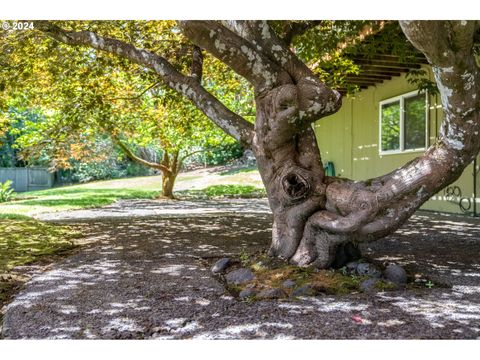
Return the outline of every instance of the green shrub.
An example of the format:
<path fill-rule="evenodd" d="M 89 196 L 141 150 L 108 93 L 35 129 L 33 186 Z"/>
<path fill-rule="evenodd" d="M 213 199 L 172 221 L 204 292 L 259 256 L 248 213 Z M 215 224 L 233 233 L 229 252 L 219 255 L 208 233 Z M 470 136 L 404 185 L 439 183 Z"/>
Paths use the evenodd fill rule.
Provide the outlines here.
<path fill-rule="evenodd" d="M 243 154 L 243 149 L 239 142 L 232 142 L 234 143 L 221 144 L 211 148 L 208 151 L 200 152 L 194 156 L 188 157 L 184 164 L 188 167 L 192 165 L 222 165 L 241 157 Z M 201 150 L 200 148 L 197 150 Z"/>
<path fill-rule="evenodd" d="M 11 188 L 12 182 L 13 181 L 7 180 L 6 182 L 2 183 L 0 183 L 0 203 L 6 202 L 10 201 L 14 194 L 15 194 L 14 189 Z"/>
<path fill-rule="evenodd" d="M 126 163 L 125 168 L 126 175 L 127 177 L 146 176 L 152 175 L 156 172 L 154 170 L 143 165 L 141 165 L 130 161 Z"/>
<path fill-rule="evenodd" d="M 72 178 L 73 182 L 84 183 L 97 180 L 107 180 L 117 178 L 126 177 L 126 171 L 120 168 L 117 163 L 110 159 L 105 160 L 107 161 L 97 162 L 80 162 L 74 165 L 72 173 Z"/>
<path fill-rule="evenodd" d="M 210 151 L 206 153 L 206 161 L 207 165 L 219 165 L 227 163 L 242 156 L 243 154 L 243 149 L 239 142 L 235 142 L 233 143 L 229 143 L 220 145 L 216 147 Z"/>

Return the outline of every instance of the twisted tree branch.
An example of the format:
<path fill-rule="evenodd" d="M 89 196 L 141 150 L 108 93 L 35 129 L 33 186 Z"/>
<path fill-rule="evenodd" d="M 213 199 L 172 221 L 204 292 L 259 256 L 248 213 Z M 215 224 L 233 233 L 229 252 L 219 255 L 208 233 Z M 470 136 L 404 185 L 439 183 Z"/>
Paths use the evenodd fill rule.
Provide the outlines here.
<path fill-rule="evenodd" d="M 114 142 L 121 148 L 125 155 L 133 161 L 148 167 L 157 169 L 162 171 L 165 175 L 169 175 L 173 172 L 168 167 L 161 164 L 151 162 L 141 158 L 135 155 L 131 149 L 120 140 L 116 138 L 113 138 Z"/>

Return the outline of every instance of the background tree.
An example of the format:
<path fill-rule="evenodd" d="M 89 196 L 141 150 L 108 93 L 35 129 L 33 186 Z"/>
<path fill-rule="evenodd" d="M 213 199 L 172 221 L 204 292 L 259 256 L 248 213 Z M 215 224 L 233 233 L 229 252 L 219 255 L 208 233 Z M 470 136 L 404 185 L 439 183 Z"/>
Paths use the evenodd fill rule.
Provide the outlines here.
<path fill-rule="evenodd" d="M 370 241 L 390 234 L 400 226 L 431 196 L 458 178 L 464 169 L 479 152 L 480 144 L 477 134 L 480 130 L 479 97 L 480 76 L 474 53 L 474 40 L 480 25 L 474 21 L 406 21 L 399 24 L 412 44 L 424 54 L 432 67 L 445 114 L 440 139 L 421 156 L 390 173 L 380 177 L 361 182 L 325 176 L 311 123 L 340 109 L 341 95 L 325 85 L 306 63 L 299 58 L 291 47 L 290 40 L 309 30 L 309 25 L 291 35 L 288 25 L 276 30 L 265 21 L 179 21 L 179 26 L 183 34 L 195 44 L 219 59 L 252 84 L 254 90 L 256 117 L 254 125 L 228 108 L 196 79 L 175 67 L 173 62 L 141 40 L 141 36 L 129 38 L 85 27 L 80 29 L 72 25 L 47 22 L 35 22 L 36 29 L 65 44 L 88 47 L 113 54 L 149 69 L 166 85 L 188 99 L 200 110 L 227 133 L 253 149 L 266 188 L 274 218 L 271 253 L 299 265 L 329 266 L 334 259 L 337 247 L 351 242 Z"/>

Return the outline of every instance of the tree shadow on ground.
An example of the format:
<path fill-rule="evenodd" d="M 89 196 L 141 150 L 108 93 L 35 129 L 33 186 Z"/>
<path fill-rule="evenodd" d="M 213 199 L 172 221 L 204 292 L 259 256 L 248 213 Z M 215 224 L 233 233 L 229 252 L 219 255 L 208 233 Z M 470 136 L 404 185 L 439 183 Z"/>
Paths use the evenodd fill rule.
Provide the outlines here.
<path fill-rule="evenodd" d="M 366 246 L 364 250 L 377 261 L 393 261 L 415 267 L 451 281 L 452 289 L 437 288 L 414 291 L 397 291 L 372 295 L 322 296 L 297 300 L 242 302 L 229 296 L 221 284 L 211 276 L 205 258 L 238 255 L 244 247 L 253 252 L 267 247 L 270 239 L 271 216 L 255 214 L 224 217 L 121 220 L 80 224 L 88 227 L 88 236 L 93 244 L 42 275 L 35 277 L 7 309 L 5 320 L 5 333 L 10 338 L 149 338 L 168 339 L 197 338 L 201 339 L 300 338 L 358 339 L 367 338 L 477 338 L 480 333 L 480 288 L 475 280 L 480 272 L 474 258 L 480 249 L 480 221 L 455 220 L 445 228 L 447 220 L 426 215 L 416 216 L 395 235 Z"/>

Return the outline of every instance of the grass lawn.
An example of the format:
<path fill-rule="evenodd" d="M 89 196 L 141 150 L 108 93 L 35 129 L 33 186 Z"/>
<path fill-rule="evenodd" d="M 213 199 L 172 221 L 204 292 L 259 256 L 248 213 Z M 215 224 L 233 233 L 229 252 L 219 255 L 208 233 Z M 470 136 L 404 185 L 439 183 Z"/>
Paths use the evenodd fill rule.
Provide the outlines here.
<path fill-rule="evenodd" d="M 161 195 L 161 178 L 157 176 L 153 177 L 144 177 L 94 182 L 85 184 L 55 188 L 39 191 L 35 191 L 17 194 L 13 201 L 6 203 L 0 204 L 0 218 L 9 215 L 17 215 L 34 216 L 41 213 L 62 211 L 105 206 L 121 199 L 152 199 Z"/>
<path fill-rule="evenodd" d="M 190 198 L 202 198 L 206 199 L 211 198 L 254 198 L 265 197 L 266 193 L 265 189 L 260 188 L 250 185 L 244 185 L 228 184 L 226 185 L 212 185 L 202 189 L 184 190 L 176 193 L 182 197 Z"/>
<path fill-rule="evenodd" d="M 161 196 L 161 176 L 150 176 L 95 182 L 84 184 L 18 194 L 13 201 L 0 204 L 0 219 L 20 215 L 31 217 L 42 213 L 63 211 L 106 206 L 122 199 L 153 199 Z M 260 197 L 265 196 L 265 191 L 257 170 L 251 168 L 222 172 L 210 168 L 183 173 L 178 176 L 175 188 L 176 195 L 183 197 L 198 198 L 221 197 Z"/>
<path fill-rule="evenodd" d="M 85 208 L 98 207 L 108 205 L 120 199 L 153 199 L 161 194 L 161 190 L 129 188 L 114 188 L 110 189 L 106 188 L 92 188 L 80 185 L 25 193 L 17 196 L 14 201 L 6 203 L 0 205 L 0 215 L 15 214 L 20 215 L 33 216 L 40 213 L 70 210 Z"/>

